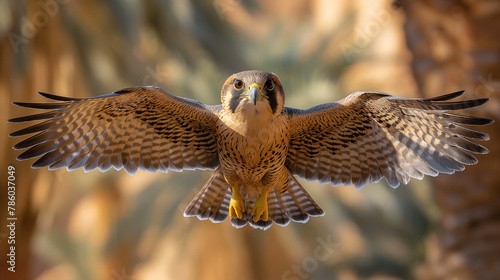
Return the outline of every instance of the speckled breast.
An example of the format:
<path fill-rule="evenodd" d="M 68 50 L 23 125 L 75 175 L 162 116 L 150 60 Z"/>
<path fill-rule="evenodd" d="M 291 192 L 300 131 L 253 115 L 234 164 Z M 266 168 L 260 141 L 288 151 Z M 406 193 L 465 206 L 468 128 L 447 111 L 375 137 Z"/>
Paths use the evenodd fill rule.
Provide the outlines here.
<path fill-rule="evenodd" d="M 243 181 L 247 183 L 258 182 L 262 180 L 263 176 L 269 173 L 278 173 L 283 168 L 287 154 L 289 139 L 289 128 L 285 118 L 280 116 L 267 125 L 262 124 L 254 130 L 246 128 L 230 127 L 226 124 L 221 122 L 218 127 L 219 142 L 218 144 L 220 161 L 226 174 L 235 172 L 238 177 Z"/>

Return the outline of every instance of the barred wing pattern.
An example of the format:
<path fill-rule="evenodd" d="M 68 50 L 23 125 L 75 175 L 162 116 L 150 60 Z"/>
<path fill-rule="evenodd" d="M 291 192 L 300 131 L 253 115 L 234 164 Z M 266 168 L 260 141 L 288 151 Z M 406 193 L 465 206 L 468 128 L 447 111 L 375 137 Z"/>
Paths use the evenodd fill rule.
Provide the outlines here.
<path fill-rule="evenodd" d="M 215 132 L 218 107 L 205 105 L 196 101 L 170 95 L 156 87 L 138 87 L 124 89 L 107 95 L 82 99 L 62 97 L 44 93 L 39 93 L 44 97 L 60 102 L 46 103 L 13 103 L 21 107 L 50 110 L 42 113 L 8 120 L 13 123 L 42 120 L 42 122 L 14 132 L 9 136 L 16 137 L 36 133 L 35 135 L 24 140 L 15 145 L 14 149 L 27 149 L 17 159 L 22 160 L 42 156 L 31 166 L 38 168 L 48 166 L 50 170 L 65 167 L 70 170 L 82 167 L 87 171 L 98 168 L 103 172 L 113 167 L 118 170 L 124 168 L 129 174 L 134 174 L 138 168 L 152 172 L 174 170 L 178 171 L 186 169 L 214 169 L 219 165 Z"/>
<path fill-rule="evenodd" d="M 318 180 L 322 183 L 330 183 L 334 185 L 353 185 L 358 189 L 374 181 L 379 182 L 383 176 L 391 187 L 398 187 L 400 182 L 407 184 L 411 177 L 421 179 L 425 175 L 435 176 L 439 173 L 451 174 L 464 169 L 464 165 L 476 164 L 478 160 L 470 153 L 485 154 L 488 150 L 472 140 L 489 140 L 489 135 L 461 125 L 484 125 L 492 123 L 492 120 L 448 113 L 447 111 L 471 108 L 485 103 L 488 99 L 481 99 L 453 102 L 449 100 L 462 95 L 462 91 L 432 98 L 418 99 L 400 98 L 377 92 L 356 92 L 340 101 L 321 105 L 305 110 L 286 108 L 290 119 L 291 135 L 289 153 L 286 162 L 287 168 L 295 175 L 308 180 Z"/>

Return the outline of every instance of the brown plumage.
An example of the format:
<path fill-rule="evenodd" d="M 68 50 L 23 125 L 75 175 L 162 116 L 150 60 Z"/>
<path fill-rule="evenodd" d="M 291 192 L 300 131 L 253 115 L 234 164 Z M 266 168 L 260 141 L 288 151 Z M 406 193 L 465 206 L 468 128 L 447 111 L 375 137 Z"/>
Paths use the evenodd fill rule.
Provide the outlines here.
<path fill-rule="evenodd" d="M 254 227 L 265 229 L 274 223 L 284 226 L 291 221 L 305 222 L 312 216 L 324 215 L 322 210 L 293 176 L 335 185 L 354 185 L 357 189 L 385 177 L 390 186 L 397 187 L 400 182 L 407 183 L 411 177 L 421 179 L 425 175 L 435 176 L 439 173 L 452 173 L 463 170 L 463 166 L 478 163 L 472 153 L 483 154 L 489 151 L 472 140 L 488 140 L 488 135 L 462 125 L 490 125 L 491 120 L 448 113 L 447 111 L 477 107 L 489 99 L 480 99 L 454 102 L 449 100 L 462 95 L 462 91 L 432 98 L 420 99 L 400 98 L 377 92 L 356 92 L 339 101 L 321 105 L 305 110 L 284 107 L 285 95 L 279 78 L 274 74 L 258 71 L 245 71 L 233 75 L 224 82 L 221 94 L 222 105 L 210 106 L 185 98 L 172 96 L 155 87 L 128 88 L 103 96 L 82 99 L 62 97 L 44 93 L 39 94 L 59 102 L 47 103 L 14 103 L 22 107 L 49 110 L 42 113 L 8 120 L 12 122 L 42 121 L 36 124 L 12 133 L 13 137 L 36 133 L 15 145 L 14 149 L 28 149 L 19 156 L 19 160 L 41 157 L 33 164 L 34 168 L 47 167 L 51 170 L 64 167 L 70 170 L 82 167 L 85 171 L 123 168 L 132 175 L 139 168 L 150 172 L 192 169 L 215 169 L 213 175 L 188 206 L 184 215 L 220 222 L 231 216 L 231 223 L 238 228 L 250 223 Z"/>

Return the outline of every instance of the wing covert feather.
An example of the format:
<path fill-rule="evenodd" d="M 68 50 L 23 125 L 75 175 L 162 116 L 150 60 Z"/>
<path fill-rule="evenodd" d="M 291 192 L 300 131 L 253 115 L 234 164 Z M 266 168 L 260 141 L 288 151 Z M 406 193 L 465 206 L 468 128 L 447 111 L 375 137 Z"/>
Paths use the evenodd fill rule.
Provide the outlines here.
<path fill-rule="evenodd" d="M 119 170 L 123 168 L 132 175 L 139 169 L 155 172 L 160 171 L 191 169 L 214 169 L 219 165 L 217 152 L 216 131 L 218 107 L 205 105 L 194 100 L 173 96 L 155 87 L 137 87 L 124 89 L 110 94 L 89 98 L 71 98 L 42 93 L 44 97 L 58 101 L 51 103 L 13 103 L 21 107 L 46 110 L 51 110 L 43 113 L 30 115 L 9 120 L 15 123 L 40 120 L 44 121 L 12 133 L 10 136 L 17 137 L 35 133 L 36 134 L 16 144 L 14 149 L 28 149 L 17 158 L 21 160 L 37 157 L 41 157 L 32 165 L 36 168 L 47 167 L 54 169 L 66 167 L 70 170 L 82 168 L 86 171 L 98 168 L 103 172 L 112 167 Z"/>
<path fill-rule="evenodd" d="M 378 181 L 384 176 L 390 186 L 397 187 L 401 182 L 407 184 L 410 178 L 422 179 L 424 175 L 436 176 L 439 172 L 450 174 L 464 169 L 464 165 L 476 164 L 477 160 L 471 153 L 481 154 L 488 153 L 487 149 L 473 141 L 490 139 L 487 134 L 462 125 L 488 125 L 492 120 L 448 113 L 447 111 L 472 108 L 484 104 L 488 99 L 453 101 L 449 100 L 462 95 L 463 91 L 437 97 L 419 99 L 401 98 L 378 92 L 356 92 L 339 101 L 321 105 L 305 110 L 286 108 L 292 130 L 286 166 L 295 175 L 308 180 L 318 180 L 322 183 L 350 185 L 360 188 L 374 181 Z"/>

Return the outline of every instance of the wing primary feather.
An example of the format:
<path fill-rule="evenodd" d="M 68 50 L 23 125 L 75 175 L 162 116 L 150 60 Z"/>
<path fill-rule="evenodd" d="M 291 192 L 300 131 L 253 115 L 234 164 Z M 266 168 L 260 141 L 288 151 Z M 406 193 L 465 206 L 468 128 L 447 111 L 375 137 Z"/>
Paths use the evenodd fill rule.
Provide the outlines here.
<path fill-rule="evenodd" d="M 486 141 L 484 140 L 489 140 L 489 135 L 483 132 L 482 132 L 456 124 L 450 124 L 443 129 L 451 135 L 464 137 Z"/>
<path fill-rule="evenodd" d="M 13 104 L 20 107 L 34 109 L 64 109 L 68 107 L 70 105 L 69 104 L 61 102 L 62 103 L 34 103 L 16 102 L 12 102 L 12 104 Z"/>
<path fill-rule="evenodd" d="M 55 123 L 51 121 L 53 120 L 48 120 L 41 123 L 31 126 L 25 128 L 14 132 L 8 135 L 11 137 L 16 137 L 23 136 L 25 135 L 43 131 L 52 131 L 63 125 L 62 123 Z"/>
<path fill-rule="evenodd" d="M 449 124 L 454 123 L 470 125 L 488 125 L 493 123 L 494 121 L 489 119 L 462 115 L 455 114 L 449 113 L 444 113 L 440 116 L 441 118 L 441 122 L 445 124 Z"/>
<path fill-rule="evenodd" d="M 483 154 L 489 151 L 474 140 L 489 140 L 489 134 L 464 126 L 468 125 L 487 125 L 493 123 L 492 120 L 449 113 L 447 111 L 473 108 L 488 102 L 487 98 L 459 101 L 450 101 L 462 95 L 464 90 L 451 93 L 431 98 L 400 98 L 377 92 L 355 92 L 340 101 L 316 106 L 306 110 L 287 108 L 292 125 L 292 139 L 289 150 L 290 154 L 285 165 L 295 174 L 308 180 L 317 179 L 324 183 L 326 177 L 333 185 L 353 183 L 356 188 L 385 177 L 390 187 L 396 187 L 401 183 L 407 183 L 411 177 L 420 179 L 425 175 L 435 176 L 439 173 L 453 173 L 464 169 L 465 165 L 474 164 L 478 161 L 471 153 Z M 314 143 L 329 153 L 311 154 L 309 159 L 304 152 L 312 149 L 307 139 L 320 139 Z M 315 123 L 314 129 L 300 125 L 305 121 Z M 330 160 L 330 169 L 324 167 L 324 158 Z M 370 125 L 363 126 L 364 122 Z"/>
<path fill-rule="evenodd" d="M 83 137 L 87 137 L 86 135 L 90 132 L 92 128 L 88 125 L 84 125 L 74 130 L 69 134 L 50 142 L 45 142 L 31 148 L 34 149 L 31 155 L 40 156 L 38 155 L 46 154 L 43 158 L 41 158 L 32 165 L 35 168 L 45 167 L 51 164 L 50 159 L 57 160 L 66 152 L 72 153 L 78 151 L 82 145 L 82 141 L 77 141 Z"/>
<path fill-rule="evenodd" d="M 449 141 L 450 145 L 457 147 L 464 150 L 472 152 L 478 154 L 485 154 L 489 153 L 489 150 L 485 147 L 474 142 L 470 140 L 460 136 L 453 136 L 451 141 Z"/>
<path fill-rule="evenodd" d="M 485 103 L 490 99 L 486 98 L 483 98 L 481 99 L 470 100 L 451 102 L 438 102 L 432 103 L 431 109 L 429 110 L 433 110 L 432 107 L 435 107 L 440 110 L 458 110 L 471 108 L 479 106 Z"/>
<path fill-rule="evenodd" d="M 80 167 L 88 170 L 97 168 L 106 170 L 110 167 L 123 168 L 129 173 L 133 173 L 139 168 L 155 172 L 160 169 L 165 172 L 169 169 L 214 169 L 219 165 L 215 135 L 216 123 L 221 106 L 208 106 L 196 101 L 170 95 L 158 88 L 150 87 L 139 87 L 120 90 L 110 94 L 87 98 L 73 98 L 38 92 L 42 97 L 60 102 L 37 103 L 15 102 L 17 106 L 35 109 L 50 110 L 44 112 L 10 119 L 9 122 L 15 123 L 41 120 L 42 122 L 11 133 L 11 138 L 34 133 L 31 137 L 16 144 L 14 149 L 28 149 L 19 155 L 19 159 L 41 156 L 36 166 L 50 164 L 49 169 L 59 168 L 67 164 L 69 170 Z M 110 123 L 109 132 L 106 137 L 98 142 L 87 143 L 83 137 L 77 144 L 68 142 L 81 135 L 79 130 L 82 125 L 93 126 L 99 124 Z M 160 143 L 166 149 L 159 151 L 168 154 L 152 155 L 154 137 L 147 138 L 150 134 L 154 135 L 161 134 Z M 181 135 L 180 141 L 177 145 L 178 138 L 172 138 L 163 124 L 173 127 L 176 135 Z M 54 150 L 72 154 L 60 156 L 50 152 Z M 69 149 L 59 150 L 62 145 L 68 145 Z M 100 147 L 101 144 L 106 144 L 106 149 Z M 145 152 L 151 155 L 141 154 Z"/>
<path fill-rule="evenodd" d="M 416 100 L 431 101 L 444 101 L 452 99 L 460 96 L 464 94 L 465 92 L 465 90 L 460 90 L 462 91 L 459 91 L 443 95 L 434 97 L 418 99 L 414 99 Z"/>
<path fill-rule="evenodd" d="M 37 93 L 44 97 L 48 99 L 59 101 L 70 101 L 70 102 L 83 100 L 85 98 L 76 98 L 60 96 L 52 94 L 41 92 L 39 92 Z"/>
<path fill-rule="evenodd" d="M 9 119 L 8 122 L 15 123 L 31 121 L 48 119 L 55 120 L 61 117 L 61 112 L 59 111 L 49 111 L 51 112 L 46 112 L 37 114 L 29 115 L 21 117 Z"/>

